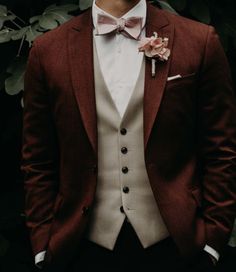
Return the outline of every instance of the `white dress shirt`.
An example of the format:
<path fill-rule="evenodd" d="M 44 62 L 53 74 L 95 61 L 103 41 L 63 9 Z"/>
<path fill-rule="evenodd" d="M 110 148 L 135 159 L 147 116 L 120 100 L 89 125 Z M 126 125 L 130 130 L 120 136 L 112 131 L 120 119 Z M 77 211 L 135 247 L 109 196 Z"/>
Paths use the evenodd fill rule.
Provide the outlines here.
<path fill-rule="evenodd" d="M 140 72 L 144 54 L 138 51 L 138 41 L 127 37 L 121 34 L 107 35 L 102 36 L 96 35 L 97 17 L 98 13 L 107 15 L 113 17 L 113 16 L 99 8 L 94 1 L 92 8 L 92 13 L 94 29 L 94 40 L 102 73 L 106 84 L 114 103 L 121 117 L 123 116 L 130 99 Z M 146 0 L 140 0 L 134 7 L 121 17 L 125 19 L 136 16 L 144 18 L 142 24 L 143 26 L 141 37 L 145 37 L 146 10 L 147 10 Z M 217 260 L 219 259 L 220 254 L 207 244 L 203 249 Z M 35 263 L 40 268 L 40 263 L 44 260 L 46 251 L 42 251 L 35 256 Z"/>
<path fill-rule="evenodd" d="M 94 40 L 97 50 L 100 67 L 106 84 L 114 103 L 121 117 L 123 117 L 127 106 L 130 99 L 140 72 L 141 66 L 143 60 L 144 54 L 138 50 L 139 45 L 137 40 L 131 39 L 126 37 L 122 34 L 106 35 L 96 35 L 97 18 L 97 14 L 104 14 L 109 16 L 115 18 L 98 7 L 94 0 L 92 10 L 94 29 Z M 135 16 L 144 18 L 142 24 L 143 28 L 141 36 L 145 36 L 145 31 L 144 27 L 146 22 L 146 10 L 147 8 L 145 0 L 141 0 L 140 2 L 125 14 L 121 17 L 125 19 Z"/>

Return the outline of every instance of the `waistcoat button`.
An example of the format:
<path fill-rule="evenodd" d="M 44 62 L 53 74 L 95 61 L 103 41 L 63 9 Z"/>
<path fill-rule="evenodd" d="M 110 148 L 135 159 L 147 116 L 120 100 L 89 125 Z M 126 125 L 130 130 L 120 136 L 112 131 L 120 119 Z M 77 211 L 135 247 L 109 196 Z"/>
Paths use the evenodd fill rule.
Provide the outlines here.
<path fill-rule="evenodd" d="M 126 174 L 127 174 L 129 170 L 128 167 L 123 167 L 122 170 L 123 173 Z"/>
<path fill-rule="evenodd" d="M 121 151 L 123 154 L 127 154 L 128 150 L 126 147 L 122 147 L 121 150 Z"/>
<path fill-rule="evenodd" d="M 120 132 L 122 135 L 126 135 L 127 134 L 127 130 L 124 128 L 123 127 L 120 131 Z"/>
<path fill-rule="evenodd" d="M 123 192 L 127 194 L 129 193 L 129 187 L 125 186 L 124 188 L 123 186 Z"/>

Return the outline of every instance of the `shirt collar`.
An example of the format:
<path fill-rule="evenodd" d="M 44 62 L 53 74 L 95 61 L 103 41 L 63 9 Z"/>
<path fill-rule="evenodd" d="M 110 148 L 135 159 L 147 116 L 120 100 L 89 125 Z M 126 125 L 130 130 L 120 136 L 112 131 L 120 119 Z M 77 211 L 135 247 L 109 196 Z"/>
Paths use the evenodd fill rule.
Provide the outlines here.
<path fill-rule="evenodd" d="M 143 18 L 142 27 L 144 27 L 146 23 L 146 17 L 147 7 L 146 0 L 140 0 L 134 7 L 121 17 L 122 18 L 126 19 L 129 17 L 138 16 L 136 17 L 141 17 Z M 97 23 L 97 15 L 100 14 L 104 14 L 112 17 L 115 18 L 115 17 L 108 13 L 103 10 L 96 5 L 96 0 L 94 0 L 93 3 L 92 8 L 92 12 L 93 24 L 96 29 Z"/>

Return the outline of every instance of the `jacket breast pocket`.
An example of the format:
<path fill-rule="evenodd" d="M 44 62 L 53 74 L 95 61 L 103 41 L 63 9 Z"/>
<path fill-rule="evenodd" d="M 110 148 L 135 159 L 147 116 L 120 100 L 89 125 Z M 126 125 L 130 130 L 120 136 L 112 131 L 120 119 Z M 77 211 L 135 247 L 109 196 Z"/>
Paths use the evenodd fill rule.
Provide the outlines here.
<path fill-rule="evenodd" d="M 166 85 L 166 88 L 167 90 L 172 89 L 176 89 L 185 88 L 193 86 L 197 86 L 196 85 L 197 78 L 196 73 L 190 73 L 188 74 L 180 75 L 180 77 L 168 77 Z"/>

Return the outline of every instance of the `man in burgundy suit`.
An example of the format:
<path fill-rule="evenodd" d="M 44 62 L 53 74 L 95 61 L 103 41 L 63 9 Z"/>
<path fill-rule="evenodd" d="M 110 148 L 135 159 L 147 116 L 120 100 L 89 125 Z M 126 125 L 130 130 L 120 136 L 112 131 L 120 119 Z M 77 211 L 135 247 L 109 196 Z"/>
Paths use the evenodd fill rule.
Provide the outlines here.
<path fill-rule="evenodd" d="M 25 175 L 26 215 L 36 265 L 48 271 L 93 271 L 98 268 L 107 271 L 129 271 L 135 267 L 148 271 L 213 271 L 229 239 L 236 211 L 236 106 L 228 64 L 217 35 L 213 28 L 167 12 L 152 6 L 144 0 L 96 0 L 91 8 L 54 30 L 41 36 L 35 41 L 29 57 L 25 81 L 24 101 L 23 154 L 22 169 Z M 151 59 L 138 49 L 145 36 L 150 37 L 156 42 L 155 52 L 160 52 Z"/>

